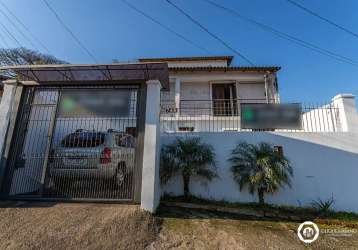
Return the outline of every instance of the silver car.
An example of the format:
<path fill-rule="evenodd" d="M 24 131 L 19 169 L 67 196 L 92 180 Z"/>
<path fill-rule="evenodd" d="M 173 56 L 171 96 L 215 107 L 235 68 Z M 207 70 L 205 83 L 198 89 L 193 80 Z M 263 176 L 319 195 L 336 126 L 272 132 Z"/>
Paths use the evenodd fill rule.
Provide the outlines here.
<path fill-rule="evenodd" d="M 49 174 L 55 185 L 63 179 L 96 179 L 113 180 L 117 186 L 121 186 L 126 178 L 128 178 L 133 172 L 134 167 L 135 145 L 135 139 L 132 135 L 122 132 L 111 130 L 104 132 L 100 132 L 81 130 L 76 130 L 75 132 L 68 135 L 61 141 L 59 146 L 52 150 L 49 159 Z"/>

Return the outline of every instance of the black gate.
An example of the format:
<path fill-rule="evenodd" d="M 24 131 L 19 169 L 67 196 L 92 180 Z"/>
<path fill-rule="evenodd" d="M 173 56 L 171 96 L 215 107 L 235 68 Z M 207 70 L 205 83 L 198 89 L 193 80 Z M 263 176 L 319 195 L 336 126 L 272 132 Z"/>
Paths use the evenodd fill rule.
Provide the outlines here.
<path fill-rule="evenodd" d="M 136 159 L 137 141 L 138 89 L 136 85 L 126 86 L 57 87 L 29 87 L 25 88 L 12 142 L 10 155 L 3 184 L 3 193 L 10 198 L 25 198 L 107 200 L 118 200 L 133 201 L 136 181 L 137 163 Z"/>

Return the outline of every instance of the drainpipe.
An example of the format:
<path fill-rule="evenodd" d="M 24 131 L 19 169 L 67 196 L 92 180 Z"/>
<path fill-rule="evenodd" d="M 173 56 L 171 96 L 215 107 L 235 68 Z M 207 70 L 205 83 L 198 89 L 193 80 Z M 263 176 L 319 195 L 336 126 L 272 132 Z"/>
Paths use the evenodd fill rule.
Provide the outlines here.
<path fill-rule="evenodd" d="M 180 95 L 181 83 L 181 79 L 179 78 L 175 78 L 175 103 L 176 115 L 178 118 L 180 111 Z"/>
<path fill-rule="evenodd" d="M 270 72 L 266 72 L 264 75 L 265 90 L 266 102 L 267 103 L 269 103 L 268 88 L 268 81 L 267 83 L 268 79 L 268 73 Z"/>
<path fill-rule="evenodd" d="M 179 127 L 179 123 L 180 109 L 180 95 L 181 83 L 181 79 L 177 77 L 176 79 L 175 77 L 175 113 L 176 111 L 175 115 L 176 119 L 175 124 L 175 131 L 178 131 Z"/>

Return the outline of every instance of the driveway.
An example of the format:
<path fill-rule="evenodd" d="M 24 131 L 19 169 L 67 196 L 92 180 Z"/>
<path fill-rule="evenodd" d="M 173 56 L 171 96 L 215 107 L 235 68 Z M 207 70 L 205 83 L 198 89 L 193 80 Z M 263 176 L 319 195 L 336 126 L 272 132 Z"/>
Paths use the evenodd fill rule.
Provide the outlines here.
<path fill-rule="evenodd" d="M 113 204 L 50 203 L 46 202 L 33 203 L 23 202 L 0 202 L 0 249 L 114 249 L 143 249 L 154 240 L 159 228 L 156 218 L 147 213 L 141 212 L 138 206 L 133 205 Z"/>
<path fill-rule="evenodd" d="M 298 223 L 281 221 L 265 221 L 252 217 L 212 212 L 197 209 L 167 208 L 162 206 L 158 214 L 154 216 L 140 210 L 138 206 L 118 204 L 56 203 L 0 202 L 0 249 L 130 249 L 151 249 L 155 250 L 164 249 L 286 249 L 358 249 L 358 232 L 348 237 L 325 235 L 320 235 L 317 241 L 310 245 L 304 245 L 298 238 L 296 234 Z"/>

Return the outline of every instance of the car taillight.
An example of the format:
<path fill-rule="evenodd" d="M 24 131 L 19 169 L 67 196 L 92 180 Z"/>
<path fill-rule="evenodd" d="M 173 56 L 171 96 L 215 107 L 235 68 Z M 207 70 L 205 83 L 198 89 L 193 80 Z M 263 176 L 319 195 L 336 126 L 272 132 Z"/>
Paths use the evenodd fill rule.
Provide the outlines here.
<path fill-rule="evenodd" d="M 112 153 L 110 148 L 105 147 L 103 151 L 102 152 L 100 160 L 101 165 L 102 164 L 106 164 L 111 162 L 111 153 Z"/>

